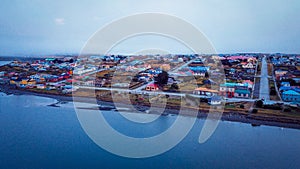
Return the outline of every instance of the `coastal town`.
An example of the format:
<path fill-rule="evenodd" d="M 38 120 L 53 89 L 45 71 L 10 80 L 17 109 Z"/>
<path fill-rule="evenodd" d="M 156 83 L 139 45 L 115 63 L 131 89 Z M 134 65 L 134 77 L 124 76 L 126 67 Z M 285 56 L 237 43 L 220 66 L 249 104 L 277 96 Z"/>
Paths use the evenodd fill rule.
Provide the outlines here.
<path fill-rule="evenodd" d="M 99 100 L 112 101 L 112 95 L 117 94 L 122 103 L 121 93 L 130 93 L 131 104 L 151 105 L 149 98 L 159 101 L 161 95 L 168 95 L 170 107 L 178 107 L 178 99 L 185 97 L 192 97 L 200 100 L 200 110 L 206 111 L 212 106 L 217 107 L 221 104 L 225 106 L 224 112 L 236 112 L 249 115 L 253 118 L 270 117 L 278 116 L 283 121 L 293 119 L 297 124 L 300 119 L 299 109 L 300 103 L 300 55 L 274 54 L 259 54 L 243 53 L 238 54 L 200 55 L 141 55 L 137 56 L 111 55 L 90 55 L 82 57 L 76 56 L 48 56 L 24 61 L 16 59 L 0 67 L 0 76 L 1 90 L 5 92 L 15 91 L 37 93 L 49 95 L 88 97 L 94 97 Z"/>

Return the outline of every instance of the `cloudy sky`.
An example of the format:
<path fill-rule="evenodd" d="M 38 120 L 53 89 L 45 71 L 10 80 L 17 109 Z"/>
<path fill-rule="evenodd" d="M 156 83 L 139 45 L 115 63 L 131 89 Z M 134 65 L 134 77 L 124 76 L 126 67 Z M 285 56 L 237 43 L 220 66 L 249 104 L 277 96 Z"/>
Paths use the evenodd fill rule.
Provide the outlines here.
<path fill-rule="evenodd" d="M 105 0 L 91 0 L 87 1 L 67 0 L 63 1 L 43 0 L 2 0 L 0 7 L 0 55 L 21 55 L 44 54 L 67 53 L 79 53 L 86 42 L 97 30 L 115 20 L 125 16 L 145 12 L 156 12 L 168 14 L 181 18 L 192 24 L 204 33 L 214 46 L 218 53 L 253 52 L 273 52 L 300 53 L 300 0 L 294 0 L 188 0 L 184 1 L 180 0 L 153 1 L 145 0 L 121 0 L 117 1 Z M 120 53 L 124 53 L 133 51 L 137 51 L 141 48 L 157 48 L 174 53 L 185 52 L 178 45 L 174 45 L 166 40 L 146 37 L 143 39 L 130 39 L 113 52 Z M 141 44 L 145 46 L 138 46 Z"/>

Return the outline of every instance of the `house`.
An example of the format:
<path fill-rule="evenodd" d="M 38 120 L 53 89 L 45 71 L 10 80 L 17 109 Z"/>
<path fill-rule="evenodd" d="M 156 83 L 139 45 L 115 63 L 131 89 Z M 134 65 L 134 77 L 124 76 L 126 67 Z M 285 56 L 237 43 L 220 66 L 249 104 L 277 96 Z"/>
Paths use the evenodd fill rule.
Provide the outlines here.
<path fill-rule="evenodd" d="M 37 84 L 36 87 L 38 89 L 45 89 L 46 87 L 46 85 L 44 84 Z"/>
<path fill-rule="evenodd" d="M 6 72 L 5 71 L 1 71 L 0 73 L 0 77 L 2 77 L 6 75 Z"/>
<path fill-rule="evenodd" d="M 249 62 L 247 63 L 242 63 L 242 68 L 247 69 L 254 69 L 255 67 L 253 63 Z"/>
<path fill-rule="evenodd" d="M 208 88 L 198 87 L 200 88 L 196 88 L 193 93 L 193 94 L 207 96 L 212 96 L 217 94 L 219 92 L 217 90 L 207 89 Z"/>
<path fill-rule="evenodd" d="M 153 77 L 153 76 L 157 76 L 158 74 L 162 73 L 162 70 L 160 69 L 152 69 L 148 70 L 149 75 Z"/>
<path fill-rule="evenodd" d="M 192 75 L 203 77 L 205 77 L 205 76 L 209 69 L 209 67 L 201 66 L 196 66 L 194 67 L 189 67 L 189 71 L 193 74 Z"/>
<path fill-rule="evenodd" d="M 290 87 L 285 86 L 281 86 L 279 89 L 279 90 L 281 93 L 289 90 L 292 90 L 292 87 L 288 86 Z"/>
<path fill-rule="evenodd" d="M 284 87 L 290 87 L 291 86 L 289 82 L 281 82 L 281 86 Z"/>
<path fill-rule="evenodd" d="M 220 87 L 220 94 L 221 96 L 225 96 L 230 98 L 234 97 L 234 95 L 236 83 L 223 83 L 225 84 L 221 84 Z"/>
<path fill-rule="evenodd" d="M 300 93 L 297 92 L 293 90 L 290 90 L 286 91 L 282 93 L 282 97 L 283 101 L 292 102 L 300 102 Z"/>
<path fill-rule="evenodd" d="M 228 71 L 230 75 L 231 74 L 232 75 L 236 73 L 236 69 L 232 68 L 231 67 Z"/>
<path fill-rule="evenodd" d="M 62 89 L 62 93 L 65 94 L 71 93 L 78 90 L 78 87 L 74 87 L 71 85 L 65 85 L 67 86 L 63 86 Z"/>
<path fill-rule="evenodd" d="M 220 85 L 220 92 L 219 92 L 221 96 L 224 96 L 229 98 L 236 97 L 249 97 L 251 92 L 250 91 L 248 83 L 240 84 L 242 83 L 225 83 Z M 236 95 L 235 93 L 237 89 L 238 91 L 238 92 Z"/>
<path fill-rule="evenodd" d="M 243 80 L 242 84 L 247 84 L 249 89 L 252 88 L 253 88 L 254 84 L 255 83 L 250 80 Z"/>
<path fill-rule="evenodd" d="M 168 77 L 168 81 L 167 84 L 171 85 L 175 83 L 177 83 L 174 77 Z"/>
<path fill-rule="evenodd" d="M 29 79 L 22 79 L 19 85 L 19 87 L 24 88 L 28 85 L 28 83 Z"/>
<path fill-rule="evenodd" d="M 222 98 L 219 96 L 216 95 L 212 96 L 208 103 L 211 105 L 221 105 L 222 103 Z"/>
<path fill-rule="evenodd" d="M 292 79 L 295 83 L 299 84 L 300 82 L 300 78 L 294 78 Z"/>
<path fill-rule="evenodd" d="M 236 91 L 235 89 L 234 97 L 239 98 L 249 98 L 251 93 L 250 92 L 249 90 L 243 89 L 237 89 Z"/>
<path fill-rule="evenodd" d="M 36 80 L 32 79 L 31 79 L 27 81 L 27 85 L 32 86 L 34 86 L 36 84 Z"/>
<path fill-rule="evenodd" d="M 21 78 L 14 76 L 16 77 L 11 77 L 10 81 L 10 85 L 14 85 L 19 86 L 21 81 L 22 81 Z"/>
<path fill-rule="evenodd" d="M 275 73 L 276 80 L 279 80 L 280 77 L 288 73 L 288 71 L 282 70 L 276 70 Z"/>
<path fill-rule="evenodd" d="M 147 85 L 146 90 L 149 91 L 155 91 L 159 90 L 159 88 L 157 84 L 153 83 L 150 83 L 152 84 Z"/>

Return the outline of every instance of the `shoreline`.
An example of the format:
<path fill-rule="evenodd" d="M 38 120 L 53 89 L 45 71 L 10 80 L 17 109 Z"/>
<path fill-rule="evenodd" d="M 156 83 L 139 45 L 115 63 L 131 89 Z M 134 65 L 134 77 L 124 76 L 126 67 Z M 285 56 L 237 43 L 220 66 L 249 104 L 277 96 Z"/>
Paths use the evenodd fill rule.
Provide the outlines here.
<path fill-rule="evenodd" d="M 228 111 L 224 110 L 223 115 L 222 113 L 221 121 L 226 121 L 244 123 L 249 124 L 255 127 L 263 125 L 264 126 L 268 126 L 288 128 L 295 129 L 300 129 L 300 121 L 290 119 L 286 119 L 278 117 L 269 117 L 257 116 L 254 114 L 241 114 L 241 112 Z M 2 92 L 8 95 L 29 95 L 41 97 L 51 98 L 56 100 L 59 102 L 73 102 L 73 96 L 64 96 L 55 94 L 43 93 L 34 92 L 15 89 L 9 89 L 9 91 L 5 91 L 1 88 L 0 92 Z M 208 112 L 207 110 L 203 110 L 199 109 L 197 115 L 188 110 L 186 110 L 180 114 L 177 112 L 180 111 L 175 109 L 167 106 L 163 113 L 160 115 L 179 115 L 192 117 L 196 117 L 199 119 L 206 119 Z M 76 97 L 76 101 L 87 103 L 95 103 L 95 98 L 83 97 Z M 159 114 L 154 112 L 148 113 L 145 112 L 145 111 L 149 109 L 149 106 L 141 105 L 133 105 L 136 109 L 145 113 L 143 114 Z M 114 103 L 112 101 L 108 101 L 96 100 L 98 105 L 114 107 Z M 122 105 L 122 104 L 126 107 L 124 103 L 117 103 Z M 58 103 L 54 103 L 54 105 Z"/>

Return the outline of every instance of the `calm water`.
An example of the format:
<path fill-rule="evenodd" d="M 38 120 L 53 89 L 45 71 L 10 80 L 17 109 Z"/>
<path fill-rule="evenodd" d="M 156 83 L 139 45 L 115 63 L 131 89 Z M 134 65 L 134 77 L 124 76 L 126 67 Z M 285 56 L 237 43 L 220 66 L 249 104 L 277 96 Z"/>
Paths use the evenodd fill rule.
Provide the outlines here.
<path fill-rule="evenodd" d="M 12 61 L 0 61 L 0 66 L 10 63 Z"/>
<path fill-rule="evenodd" d="M 61 107 L 54 107 L 46 106 L 56 102 L 56 100 L 47 98 L 32 96 L 10 96 L 0 93 L 0 168 L 144 168 L 253 168 L 300 168 L 300 131 L 297 130 L 263 126 L 259 127 L 252 127 L 248 124 L 225 122 L 221 122 L 213 136 L 204 145 L 197 142 L 204 120 L 198 120 L 189 134 L 178 146 L 163 154 L 155 157 L 143 159 L 132 159 L 120 157 L 112 154 L 100 148 L 85 134 L 78 121 L 72 103 L 63 104 Z M 137 135 L 141 134 L 148 135 L 154 135 L 166 129 L 174 120 L 177 116 L 164 116 L 151 123 L 144 125 L 142 130 L 140 125 L 134 123 L 130 124 L 121 121 L 123 120 L 116 112 L 106 112 L 105 115 L 109 122 L 116 128 L 127 134 Z"/>

